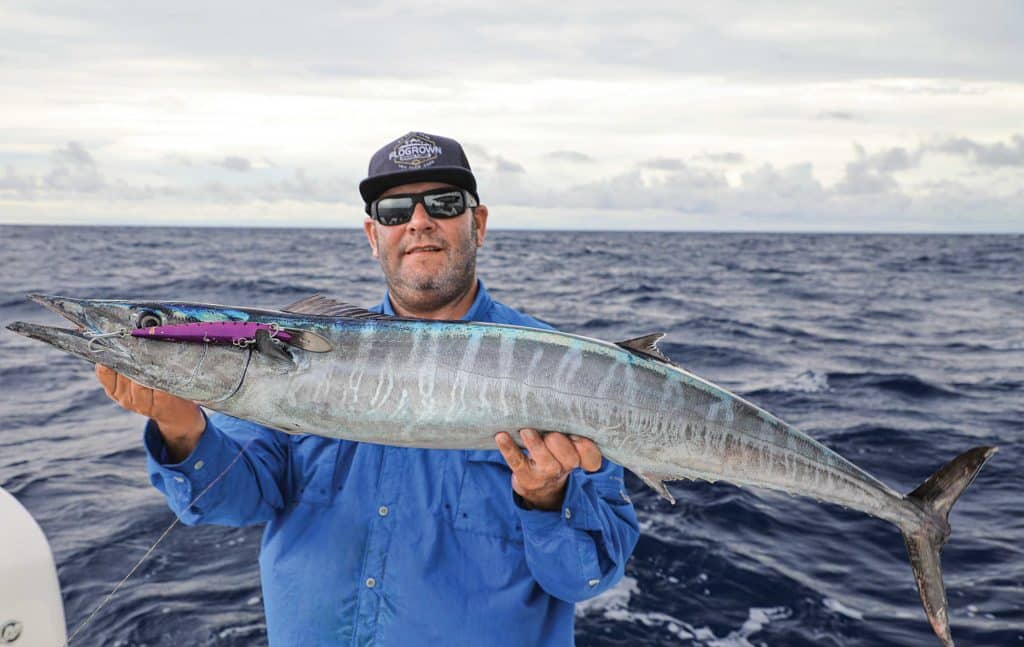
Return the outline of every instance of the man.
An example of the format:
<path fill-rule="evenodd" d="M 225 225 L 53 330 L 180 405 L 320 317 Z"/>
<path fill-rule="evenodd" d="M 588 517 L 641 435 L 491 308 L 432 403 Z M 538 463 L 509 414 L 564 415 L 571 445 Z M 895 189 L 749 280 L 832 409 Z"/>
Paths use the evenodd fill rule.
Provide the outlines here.
<path fill-rule="evenodd" d="M 590 440 L 527 429 L 519 430 L 528 456 L 503 432 L 495 437 L 498 450 L 452 451 L 389 447 L 306 435 L 293 436 L 217 413 L 206 417 L 196 404 L 142 387 L 101 366 L 96 372 L 109 395 L 122 406 L 151 418 L 144 433 L 151 479 L 184 523 L 266 524 L 259 557 L 268 635 L 272 645 L 572 645 L 574 603 L 601 593 L 618 581 L 639 535 L 635 512 L 623 493 L 622 468 L 605 460 Z M 423 319 L 470 320 L 538 327 L 548 326 L 493 300 L 475 274 L 476 250 L 485 240 L 488 211 L 478 200 L 476 181 L 461 146 L 452 139 L 411 132 L 380 149 L 370 160 L 368 177 L 359 185 L 368 212 L 364 227 L 373 254 L 383 268 L 388 290 L 376 312 Z"/>

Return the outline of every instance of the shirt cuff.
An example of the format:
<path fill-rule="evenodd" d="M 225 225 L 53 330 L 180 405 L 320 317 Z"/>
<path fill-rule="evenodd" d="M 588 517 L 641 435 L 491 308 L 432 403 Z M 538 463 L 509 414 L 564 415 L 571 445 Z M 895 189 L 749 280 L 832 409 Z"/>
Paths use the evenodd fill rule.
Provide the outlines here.
<path fill-rule="evenodd" d="M 189 506 L 217 477 L 224 466 L 228 465 L 237 453 L 237 447 L 232 447 L 229 439 L 203 414 L 207 424 L 196 446 L 188 457 L 178 463 L 169 463 L 166 444 L 154 420 L 148 420 L 144 433 L 144 444 L 147 456 L 147 465 L 151 482 L 167 496 L 172 508 L 185 520 L 186 516 L 200 515 L 203 508 L 209 509 L 212 502 L 204 501 Z"/>
<path fill-rule="evenodd" d="M 560 510 L 553 511 L 541 510 L 529 507 L 526 501 L 513 491 L 513 498 L 525 533 L 550 531 L 565 525 L 573 529 L 586 530 L 600 530 L 600 525 L 593 517 L 593 505 L 584 490 L 584 485 L 593 476 L 578 468 L 570 473 L 566 483 L 566 490 Z M 603 470 L 593 473 L 600 474 Z"/>

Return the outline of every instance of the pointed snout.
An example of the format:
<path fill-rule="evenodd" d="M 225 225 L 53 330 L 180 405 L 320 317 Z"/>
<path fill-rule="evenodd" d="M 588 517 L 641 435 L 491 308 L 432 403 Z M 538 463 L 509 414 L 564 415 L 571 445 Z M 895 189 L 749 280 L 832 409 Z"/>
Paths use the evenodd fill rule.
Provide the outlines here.
<path fill-rule="evenodd" d="M 75 299 L 51 295 L 33 294 L 27 298 L 60 315 L 75 324 L 83 327 L 87 326 L 86 307 L 89 302 L 86 300 Z"/>
<path fill-rule="evenodd" d="M 9 330 L 17 334 L 46 343 L 64 351 L 91 361 L 95 361 L 88 347 L 89 340 L 82 332 L 37 324 L 22 322 L 12 322 L 5 327 Z"/>

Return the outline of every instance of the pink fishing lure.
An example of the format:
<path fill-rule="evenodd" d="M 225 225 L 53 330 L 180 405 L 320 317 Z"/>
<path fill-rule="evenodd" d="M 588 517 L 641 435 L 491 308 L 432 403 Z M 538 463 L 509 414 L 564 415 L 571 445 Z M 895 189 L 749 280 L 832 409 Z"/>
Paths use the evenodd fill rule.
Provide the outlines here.
<path fill-rule="evenodd" d="M 252 343 L 258 330 L 266 330 L 275 338 L 288 343 L 292 340 L 292 335 L 276 325 L 252 322 L 224 321 L 220 322 L 199 322 L 146 327 L 131 330 L 130 335 L 138 337 L 185 342 L 228 343 L 237 345 Z"/>

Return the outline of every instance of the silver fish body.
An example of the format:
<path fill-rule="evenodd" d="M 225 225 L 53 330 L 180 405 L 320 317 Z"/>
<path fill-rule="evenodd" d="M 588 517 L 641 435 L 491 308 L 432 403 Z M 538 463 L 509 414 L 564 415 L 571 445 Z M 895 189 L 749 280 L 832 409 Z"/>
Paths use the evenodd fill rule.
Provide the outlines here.
<path fill-rule="evenodd" d="M 595 440 L 605 455 L 662 489 L 661 481 L 684 479 L 719 480 L 786 491 L 837 503 L 898 523 L 906 521 L 899 495 L 825 446 L 750 403 L 678 367 L 639 355 L 614 344 L 574 335 L 496 324 L 360 320 L 335 324 L 319 331 L 335 348 L 324 355 L 307 354 L 291 369 L 278 375 L 277 361 L 257 355 L 251 360 L 238 390 L 225 400 L 203 403 L 215 409 L 292 433 L 309 433 L 393 445 L 438 448 L 494 448 L 494 433 L 527 427 L 576 434 Z"/>
<path fill-rule="evenodd" d="M 120 372 L 148 386 L 200 402 L 206 407 L 285 431 L 400 446 L 454 449 L 494 448 L 493 434 L 527 427 L 580 435 L 594 440 L 608 458 L 634 472 L 667 499 L 673 499 L 663 481 L 682 479 L 718 480 L 798 494 L 852 508 L 894 523 L 903 532 L 926 613 L 942 643 L 952 645 L 938 553 L 949 534 L 948 511 L 996 448 L 972 448 L 946 465 L 914 492 L 904 497 L 822 444 L 747 401 L 676 366 L 662 356 L 650 337 L 616 344 L 564 333 L 487 323 L 415 321 L 383 317 L 349 306 L 306 300 L 281 311 L 184 303 L 141 303 L 126 301 L 93 301 L 37 296 L 36 300 L 81 326 L 79 332 L 16 322 L 9 328 Z M 170 324 L 198 321 L 246 321 L 273 324 L 306 336 L 325 352 L 313 352 L 265 339 L 246 347 L 161 341 L 123 335 L 144 316 Z"/>

